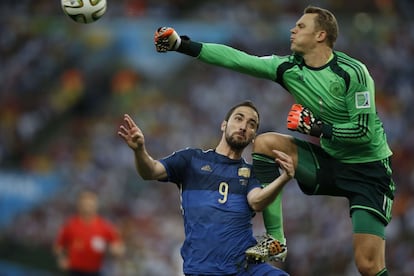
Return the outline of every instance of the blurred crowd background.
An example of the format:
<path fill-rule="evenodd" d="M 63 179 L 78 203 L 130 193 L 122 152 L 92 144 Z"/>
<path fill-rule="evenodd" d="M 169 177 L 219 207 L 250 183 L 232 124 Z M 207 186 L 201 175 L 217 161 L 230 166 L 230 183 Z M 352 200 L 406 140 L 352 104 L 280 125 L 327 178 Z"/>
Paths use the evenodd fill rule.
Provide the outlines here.
<path fill-rule="evenodd" d="M 414 272 L 414 120 L 414 20 L 412 16 L 414 2 L 407 0 L 346 1 L 256 0 L 237 1 L 231 0 L 194 1 L 174 0 L 109 0 L 106 14 L 99 21 L 87 25 L 75 23 L 63 14 L 59 1 L 39 0 L 5 1 L 0 4 L 0 275 L 59 275 L 51 249 L 59 225 L 75 210 L 75 199 L 78 192 L 86 187 L 96 190 L 100 197 L 100 213 L 118 226 L 127 244 L 127 255 L 121 260 L 107 259 L 103 275 L 179 276 L 181 268 L 179 250 L 183 237 L 178 190 L 174 184 L 141 180 L 135 171 L 132 152 L 116 134 L 123 115 L 129 113 L 146 134 L 147 148 L 154 157 L 158 158 L 185 147 L 213 148 L 221 135 L 219 127 L 227 109 L 234 104 L 246 99 L 254 101 L 261 112 L 261 131 L 275 131 L 296 135 L 285 128 L 285 118 L 292 101 L 291 97 L 277 84 L 200 63 L 192 58 L 175 53 L 160 54 L 154 50 L 153 33 L 160 26 L 173 26 L 179 33 L 188 35 L 195 40 L 227 44 L 256 55 L 289 54 L 289 31 L 308 4 L 320 5 L 335 12 L 340 26 L 340 37 L 335 48 L 358 58 L 366 64 L 376 82 L 377 110 L 383 121 L 394 156 L 393 160 L 394 176 L 397 187 L 392 221 L 387 228 L 387 265 L 391 275 L 409 276 Z M 294 276 L 317 275 L 357 275 L 352 256 L 351 227 L 346 199 L 304 196 L 293 181 L 284 190 L 285 229 L 289 253 L 285 264 L 276 263 Z M 254 219 L 255 235 L 261 235 L 264 230 L 260 213 Z M 250 148 L 244 156 L 250 162 Z"/>

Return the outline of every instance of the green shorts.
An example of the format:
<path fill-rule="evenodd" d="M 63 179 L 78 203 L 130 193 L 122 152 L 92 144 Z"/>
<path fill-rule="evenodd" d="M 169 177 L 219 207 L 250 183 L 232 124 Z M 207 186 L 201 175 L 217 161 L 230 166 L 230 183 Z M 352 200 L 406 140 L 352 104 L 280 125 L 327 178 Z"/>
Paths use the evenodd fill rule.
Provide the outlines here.
<path fill-rule="evenodd" d="M 351 164 L 340 162 L 329 155 L 320 147 L 311 143 L 297 139 L 294 139 L 298 148 L 298 167 L 295 173 L 295 177 L 301 189 L 305 194 L 314 195 L 325 195 L 345 197 L 349 200 L 350 212 L 351 217 L 355 210 L 364 210 L 376 216 L 381 221 L 384 226 L 390 222 L 392 205 L 394 197 L 395 186 L 391 176 L 392 172 L 390 164 L 390 158 L 372 162 Z"/>

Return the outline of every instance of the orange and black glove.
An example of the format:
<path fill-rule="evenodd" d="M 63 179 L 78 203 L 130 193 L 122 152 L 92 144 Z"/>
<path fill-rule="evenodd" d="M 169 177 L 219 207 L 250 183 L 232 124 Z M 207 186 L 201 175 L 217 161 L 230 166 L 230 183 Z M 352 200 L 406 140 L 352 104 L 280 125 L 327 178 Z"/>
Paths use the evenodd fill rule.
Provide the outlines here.
<path fill-rule="evenodd" d="M 154 42 L 157 52 L 161 52 L 174 51 L 178 49 L 181 43 L 181 39 L 180 37 L 174 29 L 170 27 L 161 27 L 156 30 L 156 31 L 154 35 Z"/>
<path fill-rule="evenodd" d="M 288 114 L 287 121 L 287 128 L 290 130 L 317 137 L 331 138 L 332 134 L 332 128 L 329 124 L 325 124 L 320 120 L 316 119 L 313 114 L 308 108 L 303 106 L 299 104 L 293 104 Z"/>

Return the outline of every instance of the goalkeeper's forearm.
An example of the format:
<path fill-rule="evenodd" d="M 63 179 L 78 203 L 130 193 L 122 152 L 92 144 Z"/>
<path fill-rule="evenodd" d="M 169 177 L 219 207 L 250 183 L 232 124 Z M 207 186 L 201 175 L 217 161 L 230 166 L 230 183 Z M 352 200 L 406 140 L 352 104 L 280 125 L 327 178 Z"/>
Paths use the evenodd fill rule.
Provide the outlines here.
<path fill-rule="evenodd" d="M 187 36 L 180 36 L 181 40 L 180 46 L 178 47 L 177 52 L 179 52 L 193 57 L 197 57 L 200 55 L 202 47 L 202 43 L 193 41 Z"/>

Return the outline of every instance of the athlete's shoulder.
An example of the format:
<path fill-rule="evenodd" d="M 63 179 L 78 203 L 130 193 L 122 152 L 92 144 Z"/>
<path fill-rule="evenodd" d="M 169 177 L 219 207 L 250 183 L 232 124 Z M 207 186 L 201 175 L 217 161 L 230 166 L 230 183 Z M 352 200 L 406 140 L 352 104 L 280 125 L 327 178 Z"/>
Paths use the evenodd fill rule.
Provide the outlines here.
<path fill-rule="evenodd" d="M 363 62 L 342 52 L 336 51 L 334 52 L 337 65 L 345 71 L 349 77 L 350 83 L 356 83 L 361 84 L 365 87 L 371 86 L 373 82 L 372 78 L 367 68 Z"/>
<path fill-rule="evenodd" d="M 201 150 L 197 148 L 185 147 L 187 148 L 180 149 L 173 152 L 170 156 L 190 156 L 195 154 L 199 154 L 199 153 Z"/>
<path fill-rule="evenodd" d="M 361 61 L 355 58 L 350 56 L 344 52 L 336 51 L 334 53 L 335 57 L 336 55 L 336 60 L 339 66 L 341 67 L 349 73 L 350 72 L 354 71 L 358 71 L 367 73 L 367 68 L 365 64 Z"/>
<path fill-rule="evenodd" d="M 101 227 L 109 231 L 114 231 L 116 228 L 112 221 L 106 218 L 101 216 L 97 216 L 96 220 L 97 226 Z"/>
<path fill-rule="evenodd" d="M 198 148 L 187 147 L 187 148 L 182 149 L 176 152 L 178 153 L 188 155 L 206 155 L 212 153 L 210 152 L 215 152 L 212 150 L 205 150 Z"/>
<path fill-rule="evenodd" d="M 264 59 L 269 59 L 278 60 L 279 63 L 285 63 L 298 64 L 302 64 L 304 61 L 302 56 L 294 53 L 293 53 L 289 55 L 277 55 L 275 54 L 267 56 L 262 56 L 259 58 Z"/>
<path fill-rule="evenodd" d="M 180 162 L 188 162 L 194 158 L 194 157 L 203 158 L 205 159 L 214 154 L 214 150 L 205 150 L 198 148 L 194 148 L 188 147 L 175 151 L 161 160 L 173 160 L 177 161 L 180 160 Z"/>
<path fill-rule="evenodd" d="M 69 229 L 70 228 L 75 227 L 80 224 L 82 220 L 81 219 L 79 215 L 75 214 L 67 218 L 62 227 L 63 228 Z"/>

